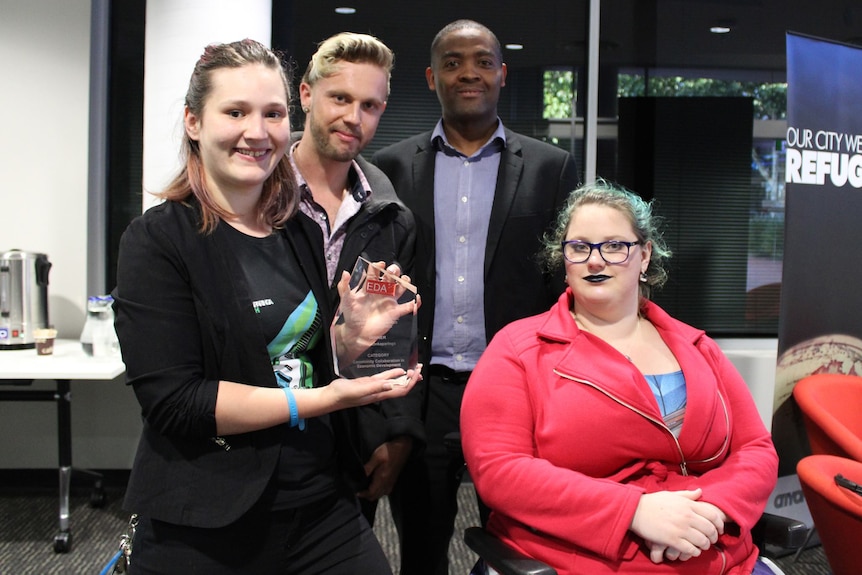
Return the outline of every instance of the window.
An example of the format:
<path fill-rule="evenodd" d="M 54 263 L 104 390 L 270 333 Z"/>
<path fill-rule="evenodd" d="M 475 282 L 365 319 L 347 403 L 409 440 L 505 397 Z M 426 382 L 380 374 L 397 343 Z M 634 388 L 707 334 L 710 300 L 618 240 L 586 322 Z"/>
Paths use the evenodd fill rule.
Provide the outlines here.
<path fill-rule="evenodd" d="M 544 71 L 543 78 L 543 98 L 544 102 L 543 119 L 568 119 L 574 117 L 573 109 L 576 102 L 576 79 L 575 72 L 570 69 L 549 69 Z"/>
<path fill-rule="evenodd" d="M 721 78 L 624 71 L 617 76 L 617 98 L 640 98 L 654 103 L 637 106 L 619 105 L 620 115 L 637 108 L 640 115 L 654 113 L 655 126 L 649 127 L 640 120 L 634 120 L 640 150 L 626 155 L 630 145 L 618 142 L 619 161 L 625 163 L 643 153 L 643 147 L 656 147 L 655 155 L 647 154 L 651 165 L 620 166 L 616 176 L 633 186 L 634 191 L 656 199 L 656 211 L 667 219 L 673 255 L 669 287 L 654 298 L 674 315 L 719 335 L 772 335 L 777 334 L 783 246 L 783 140 L 755 137 L 755 122 L 786 119 L 786 83 L 729 80 Z M 671 127 L 692 106 L 676 107 L 666 99 L 689 98 L 706 103 L 699 112 L 704 118 L 687 118 L 682 126 Z M 750 102 L 750 112 L 725 110 L 715 98 L 734 98 Z M 729 125 L 747 120 L 735 116 L 748 113 L 748 134 L 728 141 Z M 685 129 L 692 123 L 700 126 L 701 138 Z M 723 199 L 714 203 L 697 195 L 714 194 Z M 745 182 L 737 178 L 746 166 L 751 166 Z M 630 170 L 649 170 L 651 177 L 641 177 Z M 717 137 L 726 153 L 711 147 Z M 683 188 L 668 179 L 684 179 Z M 728 114 L 711 122 L 708 116 Z M 622 117 L 619 121 L 629 127 L 633 124 Z M 661 108 L 677 110 L 663 115 Z M 620 139 L 632 134 L 623 130 Z"/>
<path fill-rule="evenodd" d="M 786 82 L 776 83 L 772 82 L 762 83 L 747 81 L 728 80 L 706 77 L 660 76 L 649 76 L 648 81 L 644 74 L 632 73 L 620 73 L 618 77 L 618 97 L 646 96 L 661 97 L 702 97 L 706 96 L 731 97 L 749 97 L 753 99 L 754 117 L 761 120 L 776 119 L 786 119 L 786 102 L 787 86 Z"/>

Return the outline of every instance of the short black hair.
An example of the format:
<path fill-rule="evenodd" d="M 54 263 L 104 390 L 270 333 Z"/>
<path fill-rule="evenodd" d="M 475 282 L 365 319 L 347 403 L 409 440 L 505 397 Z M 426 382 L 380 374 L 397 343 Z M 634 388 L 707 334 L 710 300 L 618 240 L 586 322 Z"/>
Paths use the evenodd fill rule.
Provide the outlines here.
<path fill-rule="evenodd" d="M 448 24 L 441 29 L 435 36 L 431 44 L 430 57 L 433 64 L 435 52 L 445 37 L 454 32 L 466 29 L 475 29 L 487 34 L 492 40 L 496 56 L 502 61 L 502 47 L 496 35 L 488 28 L 482 24 L 473 20 L 465 19 L 459 19 Z"/>

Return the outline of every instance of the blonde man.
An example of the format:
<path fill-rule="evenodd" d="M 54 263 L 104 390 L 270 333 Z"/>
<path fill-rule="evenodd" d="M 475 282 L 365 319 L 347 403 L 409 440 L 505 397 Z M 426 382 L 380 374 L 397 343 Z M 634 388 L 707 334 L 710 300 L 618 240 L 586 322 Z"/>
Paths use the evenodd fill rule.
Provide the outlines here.
<path fill-rule="evenodd" d="M 334 303 L 337 298 L 336 285 L 344 271 L 350 271 L 358 257 L 385 262 L 391 270 L 409 274 L 414 263 L 415 226 L 412 214 L 397 197 L 387 176 L 359 155 L 373 138 L 389 97 L 389 83 L 394 57 L 392 51 L 377 38 L 366 34 L 341 33 L 324 40 L 311 58 L 299 88 L 302 110 L 305 115 L 304 133 L 296 133 L 290 155 L 301 192 L 300 211 L 320 228 L 323 253 Z M 368 406 L 359 410 L 360 449 L 369 483 L 361 488 L 359 494 L 366 519 L 373 524 L 377 500 L 391 491 L 412 449 L 425 439 L 418 394 L 413 393 L 394 403 Z"/>

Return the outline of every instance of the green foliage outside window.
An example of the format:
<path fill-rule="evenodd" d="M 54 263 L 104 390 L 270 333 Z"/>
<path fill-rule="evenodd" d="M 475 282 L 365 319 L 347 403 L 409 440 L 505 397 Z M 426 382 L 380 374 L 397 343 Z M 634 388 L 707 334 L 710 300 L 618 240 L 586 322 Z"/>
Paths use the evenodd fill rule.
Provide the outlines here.
<path fill-rule="evenodd" d="M 671 97 L 724 96 L 729 97 L 733 96 L 752 97 L 753 101 L 755 119 L 786 119 L 786 83 L 764 83 L 733 81 L 705 78 L 663 77 L 650 77 L 648 89 L 643 75 L 634 74 L 618 74 L 618 97 L 656 96 Z M 576 76 L 572 70 L 550 69 L 544 71 L 544 119 L 566 119 L 572 117 L 572 103 L 576 97 L 575 84 Z"/>
<path fill-rule="evenodd" d="M 786 119 L 786 83 L 764 83 L 733 81 L 704 78 L 691 79 L 682 77 L 650 77 L 648 89 L 642 75 L 619 74 L 618 79 L 618 97 L 652 96 L 657 97 L 687 97 L 708 96 L 729 97 L 736 96 L 753 98 L 755 119 Z"/>
<path fill-rule="evenodd" d="M 783 259 L 784 239 L 784 219 L 781 213 L 757 215 L 751 217 L 749 221 L 749 256 L 779 260 Z"/>
<path fill-rule="evenodd" d="M 575 98 L 574 81 L 574 72 L 570 70 L 544 70 L 544 104 L 543 119 L 564 119 L 572 117 L 572 104 Z"/>

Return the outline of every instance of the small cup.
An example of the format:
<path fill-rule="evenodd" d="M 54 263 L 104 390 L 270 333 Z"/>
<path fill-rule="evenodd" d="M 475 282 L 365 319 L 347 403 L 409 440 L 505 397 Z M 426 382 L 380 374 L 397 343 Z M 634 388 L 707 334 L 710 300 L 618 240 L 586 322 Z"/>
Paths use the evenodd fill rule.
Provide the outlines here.
<path fill-rule="evenodd" d="M 50 328 L 34 329 L 34 334 L 35 346 L 37 354 L 42 356 L 47 355 L 52 355 L 54 348 L 54 342 L 57 335 L 57 330 Z"/>

